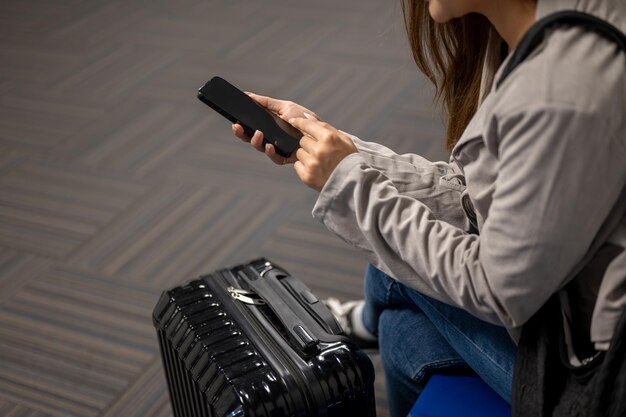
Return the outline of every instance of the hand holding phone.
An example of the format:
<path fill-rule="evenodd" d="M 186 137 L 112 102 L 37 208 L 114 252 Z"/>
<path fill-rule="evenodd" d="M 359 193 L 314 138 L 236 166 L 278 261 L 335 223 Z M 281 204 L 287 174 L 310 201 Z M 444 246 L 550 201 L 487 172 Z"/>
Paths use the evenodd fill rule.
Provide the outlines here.
<path fill-rule="evenodd" d="M 265 109 L 247 95 L 220 77 L 214 77 L 198 90 L 198 98 L 233 123 L 237 123 L 242 126 L 246 135 L 251 138 L 257 129 L 264 133 L 264 143 L 271 143 L 274 147 L 277 154 L 283 157 L 290 157 L 298 147 L 302 133 L 283 120 L 272 112 Z"/>

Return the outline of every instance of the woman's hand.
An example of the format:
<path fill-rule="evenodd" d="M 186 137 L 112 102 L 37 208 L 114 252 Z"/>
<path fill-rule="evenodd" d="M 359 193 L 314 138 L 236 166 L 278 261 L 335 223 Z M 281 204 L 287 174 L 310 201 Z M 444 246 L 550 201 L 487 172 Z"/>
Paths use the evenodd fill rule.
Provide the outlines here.
<path fill-rule="evenodd" d="M 300 147 L 295 153 L 297 160 L 294 164 L 294 168 L 303 183 L 319 192 L 324 186 L 337 165 L 346 157 L 358 151 L 351 139 L 329 124 L 321 121 L 314 117 L 304 114 L 305 118 L 292 118 L 288 122 L 305 134 L 300 141 Z"/>
<path fill-rule="evenodd" d="M 304 107 L 290 101 L 279 100 L 264 96 L 259 95 L 252 93 L 246 93 L 260 105 L 269 111 L 272 111 L 284 120 L 287 121 L 293 118 L 300 118 L 304 117 L 304 113 L 308 113 L 313 119 L 320 120 L 315 113 Z M 294 153 L 288 158 L 282 156 L 277 154 L 274 145 L 270 144 L 263 145 L 263 133 L 257 130 L 252 137 L 248 137 L 244 132 L 243 127 L 238 123 L 232 125 L 233 133 L 242 140 L 251 144 L 256 150 L 265 153 L 275 164 L 282 165 L 296 162 L 296 153 Z"/>

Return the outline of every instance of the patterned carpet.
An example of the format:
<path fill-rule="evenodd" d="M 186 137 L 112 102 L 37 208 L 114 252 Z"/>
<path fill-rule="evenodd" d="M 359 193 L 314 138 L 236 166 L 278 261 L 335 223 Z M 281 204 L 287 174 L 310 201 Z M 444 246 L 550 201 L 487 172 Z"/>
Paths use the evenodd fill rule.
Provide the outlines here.
<path fill-rule="evenodd" d="M 432 159 L 445 159 L 440 118 L 432 107 L 432 93 L 413 65 L 402 25 L 399 0 L 304 1 L 300 0 L 122 0 L 98 1 L 76 0 L 0 0 L 0 416 L 127 417 L 168 417 L 171 411 L 150 313 L 162 290 L 205 272 L 265 255 L 302 279 L 321 297 L 333 295 L 345 300 L 361 296 L 365 258 L 326 231 L 310 215 L 317 194 L 300 183 L 291 167 L 279 167 L 232 136 L 227 122 L 194 98 L 197 88 L 214 75 L 220 75 L 243 89 L 302 103 L 339 128 L 402 152 L 416 152 Z M 378 416 L 387 416 L 384 377 L 376 356 Z"/>

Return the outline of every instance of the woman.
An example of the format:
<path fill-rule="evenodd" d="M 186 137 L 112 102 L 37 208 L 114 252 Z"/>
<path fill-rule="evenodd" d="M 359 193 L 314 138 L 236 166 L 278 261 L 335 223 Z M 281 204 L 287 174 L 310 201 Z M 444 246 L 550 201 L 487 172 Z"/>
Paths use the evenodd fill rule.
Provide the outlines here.
<path fill-rule="evenodd" d="M 512 372 L 520 329 L 552 295 L 562 290 L 564 325 L 568 330 L 569 361 L 575 366 L 609 347 L 618 316 L 626 304 L 626 219 L 621 215 L 621 222 L 593 258 L 589 250 L 619 201 L 623 201 L 626 178 L 626 58 L 616 45 L 587 29 L 561 26 L 552 30 L 537 50 L 496 89 L 497 71 L 531 25 L 541 17 L 566 8 L 591 13 L 626 32 L 626 2 L 619 0 L 435 0 L 405 0 L 403 6 L 409 39 L 417 65 L 435 85 L 448 115 L 447 146 L 451 153 L 449 163 L 428 161 L 414 154 L 399 155 L 381 145 L 362 141 L 322 121 L 315 113 L 297 104 L 252 94 L 252 98 L 302 131 L 301 148 L 288 160 L 277 155 L 272 145 L 263 146 L 261 131 L 247 139 L 240 125 L 233 125 L 233 132 L 280 165 L 291 163 L 303 183 L 320 192 L 312 214 L 344 240 L 367 253 L 371 262 L 365 278 L 366 303 L 344 310 L 351 334 L 365 341 L 378 340 L 388 383 L 391 415 L 406 415 L 431 372 L 470 367 L 510 403 Z"/>

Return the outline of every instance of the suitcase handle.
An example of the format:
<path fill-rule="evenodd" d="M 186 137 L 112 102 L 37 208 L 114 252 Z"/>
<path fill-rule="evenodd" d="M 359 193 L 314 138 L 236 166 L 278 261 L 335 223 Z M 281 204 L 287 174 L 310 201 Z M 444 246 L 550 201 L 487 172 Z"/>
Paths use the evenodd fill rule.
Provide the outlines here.
<path fill-rule="evenodd" d="M 261 258 L 250 263 L 246 274 L 246 269 L 242 270 L 246 278 L 253 281 L 268 274 L 274 279 L 282 284 L 299 303 L 303 307 L 307 310 L 319 325 L 330 335 L 343 335 L 344 331 L 332 313 L 311 291 L 303 282 L 293 277 L 283 269 L 264 258 Z M 328 341 L 337 341 L 335 337 Z"/>
<path fill-rule="evenodd" d="M 308 354 L 314 352 L 317 348 L 319 344 L 319 339 L 315 337 L 305 324 L 285 301 L 289 294 L 284 294 L 288 291 L 275 279 L 267 279 L 263 276 L 255 280 L 248 280 L 248 284 L 253 291 L 265 302 L 265 306 L 269 307 L 280 322 L 282 326 L 289 334 L 290 339 L 295 342 L 302 352 Z"/>
<path fill-rule="evenodd" d="M 325 306 L 304 284 L 270 262 L 265 259 L 259 259 L 234 272 L 250 291 L 246 291 L 246 298 L 255 301 L 252 303 L 248 302 L 238 295 L 234 298 L 246 304 L 254 304 L 263 308 L 269 308 L 287 334 L 290 340 L 295 343 L 300 350 L 306 354 L 315 352 L 320 342 L 332 343 L 337 342 L 346 342 L 346 338 L 343 334 L 343 330 L 332 314 Z M 295 298 L 296 304 L 285 302 Z"/>
<path fill-rule="evenodd" d="M 343 329 L 329 309 L 313 294 L 309 288 L 300 281 L 291 276 L 287 276 L 281 279 L 282 283 L 291 291 L 293 295 L 299 299 L 301 304 L 311 313 L 319 324 L 329 333 L 335 335 L 340 335 L 344 333 Z"/>

